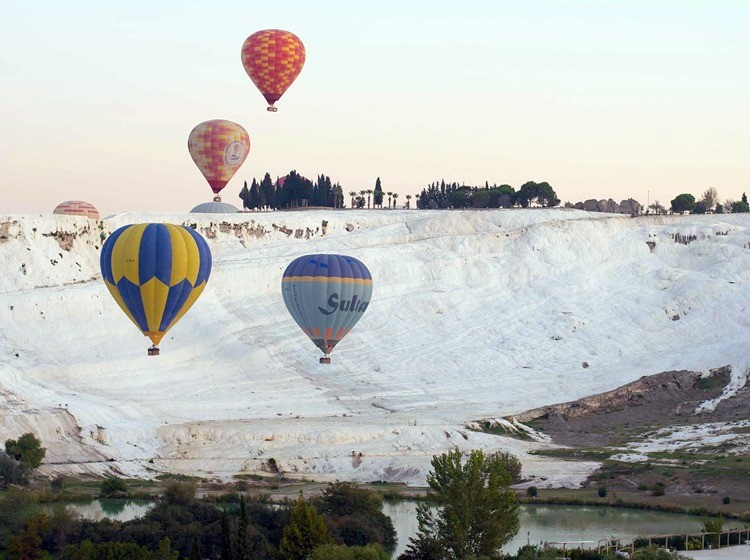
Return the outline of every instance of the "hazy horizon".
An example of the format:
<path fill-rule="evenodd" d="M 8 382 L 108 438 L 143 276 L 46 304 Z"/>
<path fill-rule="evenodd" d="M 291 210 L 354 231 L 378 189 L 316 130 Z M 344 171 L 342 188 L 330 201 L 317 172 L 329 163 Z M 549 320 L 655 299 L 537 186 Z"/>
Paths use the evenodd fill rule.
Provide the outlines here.
<path fill-rule="evenodd" d="M 136 0 L 124 6 L 92 3 L 10 2 L 0 22 L 0 81 L 4 101 L 0 108 L 1 213 L 48 213 L 62 200 L 79 199 L 93 203 L 105 215 L 129 210 L 186 211 L 213 195 L 187 152 L 187 136 L 196 123 L 215 118 L 228 118 L 246 127 L 252 141 L 248 159 L 221 194 L 224 201 L 240 206 L 238 194 L 244 180 L 296 170 L 309 178 L 325 172 L 347 192 L 372 188 L 380 176 L 384 190 L 400 193 L 399 205 L 433 181 L 522 185 L 526 180 L 549 181 L 562 201 L 609 198 L 667 202 L 683 191 L 699 196 L 709 186 L 717 187 L 721 201 L 749 191 L 747 154 L 750 147 L 750 78 L 744 68 L 750 48 L 745 26 L 750 17 L 750 4 L 742 2 L 549 1 L 467 3 L 462 9 L 446 2 L 380 3 L 376 6 L 343 2 L 266 4 L 228 1 L 218 6 Z M 247 35 L 264 28 L 283 28 L 298 34 L 307 48 L 307 63 L 273 115 L 241 66 L 240 48 Z"/>

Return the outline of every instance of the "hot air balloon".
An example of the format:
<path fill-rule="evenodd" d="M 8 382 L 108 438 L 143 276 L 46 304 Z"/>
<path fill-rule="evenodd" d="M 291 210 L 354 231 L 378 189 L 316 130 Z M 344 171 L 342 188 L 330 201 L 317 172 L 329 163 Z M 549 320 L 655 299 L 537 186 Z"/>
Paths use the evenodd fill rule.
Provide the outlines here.
<path fill-rule="evenodd" d="M 247 131 L 239 124 L 226 120 L 217 119 L 203 122 L 199 124 L 191 131 L 188 141 L 188 148 L 191 156 L 196 165 L 204 176 L 215 194 L 214 201 L 219 203 L 221 199 L 219 193 L 226 185 L 246 159 L 250 148 L 250 140 Z"/>
<path fill-rule="evenodd" d="M 304 65 L 306 57 L 305 47 L 299 38 L 291 32 L 276 29 L 259 31 L 248 37 L 244 42 L 241 53 L 242 62 L 246 72 L 268 103 L 268 111 L 276 112 L 274 105 L 299 75 Z"/>
<path fill-rule="evenodd" d="M 128 317 L 153 343 L 147 355 L 159 355 L 158 344 L 164 335 L 188 310 L 200 296 L 207 283 L 211 270 L 212 259 L 210 250 L 204 238 L 192 229 L 172 224 L 135 224 L 121 227 L 109 236 L 103 245 L 100 259 L 102 277 L 112 296 Z"/>
<path fill-rule="evenodd" d="M 282 278 L 282 294 L 287 309 L 302 330 L 326 356 L 320 358 L 320 363 L 331 363 L 328 356 L 336 345 L 351 329 L 359 320 L 368 307 L 370 302 L 373 286 L 371 274 L 365 265 L 353 257 L 328 254 L 316 254 L 299 257 L 287 266 Z"/>
<path fill-rule="evenodd" d="M 90 203 L 83 201 L 66 201 L 61 203 L 54 209 L 53 214 L 62 215 L 76 215 L 83 216 L 95 220 L 99 220 L 100 215 L 97 209 Z"/>

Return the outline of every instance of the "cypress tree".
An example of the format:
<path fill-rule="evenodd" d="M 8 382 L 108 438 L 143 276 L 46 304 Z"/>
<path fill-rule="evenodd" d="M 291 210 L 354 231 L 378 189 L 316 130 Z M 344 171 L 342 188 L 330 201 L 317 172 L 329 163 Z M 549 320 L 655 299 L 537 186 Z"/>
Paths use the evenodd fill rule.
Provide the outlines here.
<path fill-rule="evenodd" d="M 202 560 L 203 556 L 201 546 L 200 537 L 197 531 L 193 534 L 193 540 L 192 540 L 190 556 L 190 560 Z"/>
<path fill-rule="evenodd" d="M 378 177 L 376 180 L 374 191 L 374 201 L 373 203 L 375 207 L 382 207 L 383 199 L 383 192 L 380 178 Z"/>
<path fill-rule="evenodd" d="M 222 511 L 221 528 L 220 553 L 221 560 L 234 560 L 234 557 L 232 549 L 232 542 L 230 526 L 230 521 L 226 511 Z"/>
<path fill-rule="evenodd" d="M 261 203 L 260 191 L 259 187 L 255 179 L 253 179 L 252 185 L 249 191 L 249 207 L 253 209 L 260 208 L 261 206 L 260 201 Z"/>
<path fill-rule="evenodd" d="M 240 509 L 238 527 L 238 532 L 237 545 L 238 551 L 237 558 L 241 560 L 251 560 L 249 553 L 250 553 L 247 536 L 248 536 L 248 517 L 245 496 L 241 493 L 240 500 Z"/>
<path fill-rule="evenodd" d="M 323 516 L 319 514 L 313 504 L 306 503 L 300 490 L 299 497 L 292 512 L 290 522 L 283 528 L 283 536 L 280 544 L 279 551 L 284 560 L 306 560 L 316 547 L 333 542 L 330 536 Z"/>
<path fill-rule="evenodd" d="M 249 199 L 250 193 L 247 186 L 247 181 L 244 181 L 244 185 L 242 189 L 239 194 L 239 198 L 243 201 L 243 208 L 250 209 L 249 203 Z M 253 184 L 255 184 L 255 180 L 253 178 Z"/>

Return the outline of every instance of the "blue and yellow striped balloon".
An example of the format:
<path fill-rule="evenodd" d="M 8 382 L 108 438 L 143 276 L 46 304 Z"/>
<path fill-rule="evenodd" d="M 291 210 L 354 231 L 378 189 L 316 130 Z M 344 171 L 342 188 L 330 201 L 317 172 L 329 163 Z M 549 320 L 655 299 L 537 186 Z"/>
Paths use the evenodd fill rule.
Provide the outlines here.
<path fill-rule="evenodd" d="M 121 227 L 109 236 L 103 245 L 100 262 L 103 280 L 115 300 L 129 318 L 154 344 L 149 353 L 158 354 L 157 346 L 164 335 L 187 311 L 196 301 L 205 287 L 211 271 L 212 258 L 210 250 L 204 238 L 192 229 L 172 224 L 136 224 Z"/>
<path fill-rule="evenodd" d="M 301 256 L 288 265 L 282 277 L 282 294 L 286 307 L 294 319 L 304 332 L 323 353 L 328 355 L 333 349 L 358 321 L 369 306 L 373 285 L 371 274 L 365 265 L 354 257 L 326 254 Z M 329 360 L 321 359 L 324 363 Z"/>

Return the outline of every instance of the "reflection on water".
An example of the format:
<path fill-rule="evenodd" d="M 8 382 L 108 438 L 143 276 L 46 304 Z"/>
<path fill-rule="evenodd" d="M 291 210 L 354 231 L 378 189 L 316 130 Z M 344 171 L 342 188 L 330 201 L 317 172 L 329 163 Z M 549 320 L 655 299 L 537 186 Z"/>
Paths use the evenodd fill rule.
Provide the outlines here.
<path fill-rule="evenodd" d="M 107 518 L 108 519 L 119 521 L 129 521 L 143 516 L 154 505 L 152 502 L 144 500 L 129 500 L 101 499 L 86 503 L 78 503 L 70 504 L 68 507 L 80 515 L 82 518 L 97 521 Z"/>
<path fill-rule="evenodd" d="M 697 516 L 650 511 L 608 507 L 521 505 L 519 509 L 519 533 L 502 549 L 507 553 L 514 553 L 523 545 L 545 542 L 582 540 L 593 541 L 588 547 L 595 547 L 598 541 L 613 536 L 623 538 L 647 535 L 665 534 L 701 531 L 701 518 Z M 398 542 L 395 556 L 404 551 L 410 538 L 417 533 L 416 502 L 384 502 L 384 513 L 390 516 L 398 535 Z M 724 523 L 726 528 L 744 527 L 743 522 L 728 520 Z"/>
<path fill-rule="evenodd" d="M 522 545 L 546 542 L 583 540 L 593 542 L 587 546 L 596 546 L 597 541 L 613 536 L 624 538 L 646 535 L 698 532 L 701 526 L 701 518 L 697 516 L 650 511 L 607 507 L 533 505 L 522 505 L 519 509 L 520 528 L 518 534 L 502 549 L 508 553 L 515 553 Z M 155 504 L 142 500 L 121 500 L 103 499 L 85 503 L 75 503 L 68 506 L 86 519 L 99 520 L 106 518 L 121 521 L 127 521 L 143 516 Z M 417 533 L 416 502 L 401 501 L 397 502 L 385 501 L 383 510 L 392 520 L 398 536 L 398 541 L 394 557 L 405 550 L 409 539 Z M 741 521 L 725 520 L 725 528 L 739 528 L 745 526 Z"/>

